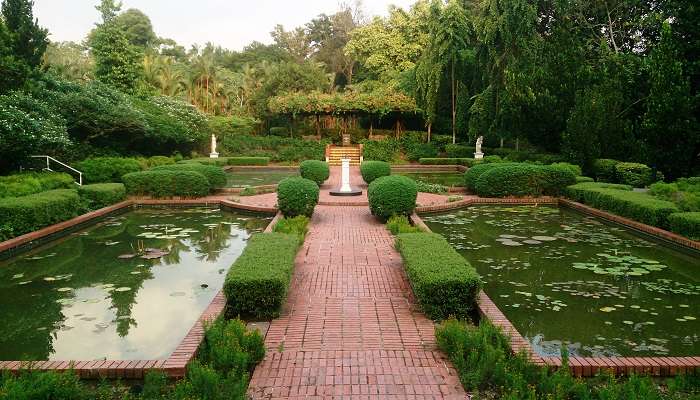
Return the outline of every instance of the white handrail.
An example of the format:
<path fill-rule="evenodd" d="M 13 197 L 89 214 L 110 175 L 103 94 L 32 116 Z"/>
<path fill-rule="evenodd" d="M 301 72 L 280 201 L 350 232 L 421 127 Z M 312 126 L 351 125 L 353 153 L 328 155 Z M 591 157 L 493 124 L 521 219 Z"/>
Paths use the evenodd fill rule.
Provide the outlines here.
<path fill-rule="evenodd" d="M 79 181 L 76 183 L 80 186 L 84 185 L 83 184 L 83 173 L 80 171 L 48 155 L 38 155 L 29 157 L 33 158 L 46 158 L 46 170 L 53 171 L 50 167 L 50 162 L 52 161 L 78 174 L 79 176 Z"/>

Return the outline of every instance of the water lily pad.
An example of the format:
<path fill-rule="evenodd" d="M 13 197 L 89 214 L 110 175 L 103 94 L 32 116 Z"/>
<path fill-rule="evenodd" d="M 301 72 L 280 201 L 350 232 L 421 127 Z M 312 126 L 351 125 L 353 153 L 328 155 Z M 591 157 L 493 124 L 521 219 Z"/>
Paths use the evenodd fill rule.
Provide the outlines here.
<path fill-rule="evenodd" d="M 622 323 L 628 325 L 632 325 L 635 323 L 632 321 L 626 320 L 621 322 L 624 322 Z"/>
<path fill-rule="evenodd" d="M 555 241 L 558 239 L 556 237 L 548 236 L 533 236 L 532 239 L 535 240 L 542 242 L 546 242 Z"/>
<path fill-rule="evenodd" d="M 115 289 L 116 292 L 124 292 L 131 291 L 132 289 L 128 287 L 120 287 Z"/>
<path fill-rule="evenodd" d="M 604 308 L 600 308 L 600 311 L 608 313 L 616 310 L 616 308 L 612 307 L 602 307 Z"/>

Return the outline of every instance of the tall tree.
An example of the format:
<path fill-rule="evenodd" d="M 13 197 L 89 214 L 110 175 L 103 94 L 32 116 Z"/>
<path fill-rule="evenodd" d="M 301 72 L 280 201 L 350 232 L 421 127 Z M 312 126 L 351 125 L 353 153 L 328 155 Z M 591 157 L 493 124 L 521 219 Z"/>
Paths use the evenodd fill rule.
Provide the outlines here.
<path fill-rule="evenodd" d="M 30 0 L 4 0 L 2 4 L 2 14 L 5 24 L 11 35 L 11 47 L 14 55 L 28 65 L 28 67 L 34 69 L 41 65 L 42 58 L 48 44 L 48 31 L 39 26 L 38 22 L 33 15 L 33 10 L 34 2 Z"/>
<path fill-rule="evenodd" d="M 11 34 L 7 29 L 2 19 L 0 17 L 0 72 L 0 94 L 17 87 L 23 83 L 30 71 L 26 63 L 15 56 L 13 49 L 13 38 Z"/>
<path fill-rule="evenodd" d="M 122 6 L 122 1 L 116 2 L 113 0 L 101 0 L 99 5 L 95 7 L 100 14 L 102 19 L 104 23 L 112 22 L 117 16 L 121 10 Z"/>
<path fill-rule="evenodd" d="M 158 38 L 154 32 L 150 18 L 141 11 L 133 8 L 125 11 L 114 18 L 114 22 L 119 28 L 125 32 L 131 44 L 145 49 L 153 46 L 157 44 Z"/>

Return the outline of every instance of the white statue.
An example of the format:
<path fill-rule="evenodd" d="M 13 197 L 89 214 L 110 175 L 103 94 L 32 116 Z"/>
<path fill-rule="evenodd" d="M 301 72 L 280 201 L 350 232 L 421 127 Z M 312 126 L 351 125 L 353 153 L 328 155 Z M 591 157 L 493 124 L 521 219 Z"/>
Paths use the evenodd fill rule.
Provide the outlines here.
<path fill-rule="evenodd" d="M 477 139 L 476 143 L 475 154 L 475 159 L 482 159 L 484 158 L 484 154 L 482 151 L 483 140 L 483 136 L 481 136 Z"/>
<path fill-rule="evenodd" d="M 350 184 L 350 159 L 342 159 L 341 180 L 341 185 L 340 192 L 347 193 L 353 192 Z"/>
<path fill-rule="evenodd" d="M 217 153 L 217 139 L 215 135 L 216 134 L 212 134 L 211 141 L 211 149 L 210 158 L 217 158 L 219 157 L 219 153 Z"/>

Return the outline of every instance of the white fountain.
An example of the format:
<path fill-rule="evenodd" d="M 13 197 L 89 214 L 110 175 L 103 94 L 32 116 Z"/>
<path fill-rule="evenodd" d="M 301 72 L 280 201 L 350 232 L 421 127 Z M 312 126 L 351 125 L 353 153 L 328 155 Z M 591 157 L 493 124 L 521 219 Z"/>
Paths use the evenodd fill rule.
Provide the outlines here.
<path fill-rule="evenodd" d="M 330 191 L 331 196 L 358 196 L 362 194 L 361 190 L 354 188 L 350 185 L 350 159 L 342 159 L 341 176 L 341 185 L 338 189 Z"/>

